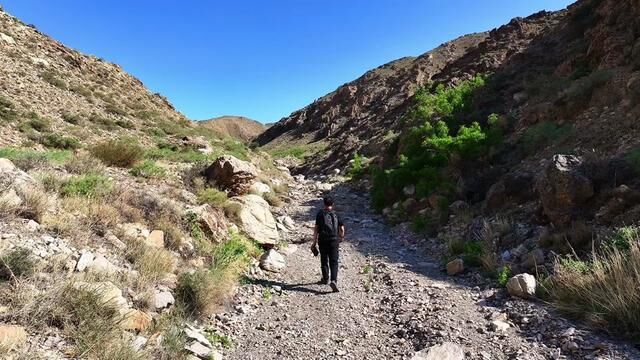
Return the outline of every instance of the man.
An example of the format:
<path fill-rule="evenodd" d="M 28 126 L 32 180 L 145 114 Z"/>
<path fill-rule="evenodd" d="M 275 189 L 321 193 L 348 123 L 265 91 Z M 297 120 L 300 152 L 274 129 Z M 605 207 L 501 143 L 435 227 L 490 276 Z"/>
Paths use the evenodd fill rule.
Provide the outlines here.
<path fill-rule="evenodd" d="M 345 228 L 341 218 L 336 213 L 333 209 L 334 201 L 330 196 L 323 197 L 324 208 L 317 213 L 314 231 L 314 239 L 311 247 L 312 251 L 319 245 L 321 264 L 322 277 L 321 284 L 329 284 L 333 292 L 338 292 L 337 280 L 338 274 L 339 246 L 339 241 L 344 241 L 345 233 Z"/>

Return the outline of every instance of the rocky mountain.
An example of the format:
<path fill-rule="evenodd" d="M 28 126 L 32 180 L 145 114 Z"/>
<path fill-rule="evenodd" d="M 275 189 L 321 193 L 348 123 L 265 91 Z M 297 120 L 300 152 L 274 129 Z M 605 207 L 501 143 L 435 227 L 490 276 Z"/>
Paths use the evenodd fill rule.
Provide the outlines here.
<path fill-rule="evenodd" d="M 223 116 L 217 118 L 201 121 L 201 125 L 212 129 L 223 136 L 227 136 L 248 142 L 263 132 L 267 127 L 260 122 L 241 116 Z"/>
<path fill-rule="evenodd" d="M 445 80 L 454 82 L 479 74 L 497 70 L 514 56 L 526 50 L 531 41 L 560 22 L 565 17 L 565 12 L 551 13 L 542 12 L 523 19 L 514 19 L 511 23 L 490 32 L 463 36 L 415 58 L 410 57 L 397 60 L 370 71 L 358 79 L 341 86 L 336 90 L 275 124 L 256 139 L 257 143 L 268 148 L 277 147 L 281 144 L 299 143 L 304 144 L 321 142 L 329 150 L 309 160 L 302 168 L 318 170 L 345 165 L 356 150 L 368 156 L 376 156 L 381 147 L 387 147 L 394 132 L 401 131 L 403 117 L 411 104 L 411 98 L 418 89 L 432 82 Z"/>

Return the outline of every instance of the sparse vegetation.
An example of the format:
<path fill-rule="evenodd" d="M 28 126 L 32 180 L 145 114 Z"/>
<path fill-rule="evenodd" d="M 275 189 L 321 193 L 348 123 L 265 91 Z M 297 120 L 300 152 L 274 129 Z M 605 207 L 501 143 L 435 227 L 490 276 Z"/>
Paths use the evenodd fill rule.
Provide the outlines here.
<path fill-rule="evenodd" d="M 570 135 L 573 131 L 573 127 L 569 124 L 561 125 L 549 122 L 543 122 L 530 127 L 527 129 L 520 140 L 520 145 L 525 152 L 525 153 L 529 154 L 541 148 L 549 145 L 555 142 L 560 141 Z"/>
<path fill-rule="evenodd" d="M 5 98 L 0 96 L 0 120 L 7 121 L 11 121 L 15 120 L 18 114 L 15 110 L 12 102 Z"/>
<path fill-rule="evenodd" d="M 228 199 L 227 194 L 224 192 L 214 188 L 206 188 L 201 190 L 197 192 L 198 201 L 202 204 L 208 204 L 214 207 L 219 208 L 224 206 Z"/>
<path fill-rule="evenodd" d="M 75 149 L 80 147 L 80 143 L 78 139 L 67 137 L 57 134 L 49 134 L 40 138 L 40 143 L 46 147 L 50 148 L 63 149 Z"/>
<path fill-rule="evenodd" d="M 78 125 L 82 123 L 82 117 L 81 115 L 76 113 L 65 112 L 61 115 L 64 121 L 74 125 Z"/>
<path fill-rule="evenodd" d="M 147 160 L 135 165 L 131 168 L 130 173 L 134 176 L 147 178 L 152 179 L 157 179 L 166 177 L 167 173 L 165 169 L 154 162 L 150 160 Z"/>
<path fill-rule="evenodd" d="M 270 205 L 276 207 L 281 207 L 283 204 L 283 202 L 279 195 L 274 192 L 267 192 L 262 194 L 262 196 L 269 204 Z"/>
<path fill-rule="evenodd" d="M 16 166 L 25 171 L 46 166 L 50 163 L 62 164 L 71 157 L 71 152 L 64 150 L 50 150 L 42 152 L 31 150 L 12 147 L 6 147 L 4 148 L 0 148 L 0 158 L 6 158 L 12 161 Z"/>
<path fill-rule="evenodd" d="M 56 72 L 52 71 L 47 71 L 45 72 L 44 72 L 40 75 L 43 80 L 52 85 L 63 90 L 67 90 L 67 85 L 63 80 L 59 78 L 59 76 Z"/>
<path fill-rule="evenodd" d="M 0 254 L 0 280 L 5 281 L 9 281 L 28 276 L 34 273 L 36 264 L 30 253 L 27 249 L 18 248 L 18 249 L 11 250 L 4 253 Z"/>
<path fill-rule="evenodd" d="M 127 168 L 131 167 L 137 163 L 142 158 L 144 151 L 141 146 L 137 144 L 134 140 L 122 139 L 120 140 L 112 140 L 100 143 L 91 149 L 91 153 L 98 158 L 103 161 L 106 165 L 111 166 Z"/>
<path fill-rule="evenodd" d="M 109 179 L 101 175 L 91 173 L 84 175 L 71 177 L 61 186 L 61 194 L 64 196 L 78 196 L 94 198 L 97 197 L 102 197 L 107 195 L 112 191 L 113 185 Z"/>
<path fill-rule="evenodd" d="M 80 175 L 92 173 L 99 174 L 104 171 L 104 166 L 102 162 L 98 159 L 89 154 L 81 154 L 76 156 L 71 157 L 65 164 L 65 168 L 69 173 Z"/>

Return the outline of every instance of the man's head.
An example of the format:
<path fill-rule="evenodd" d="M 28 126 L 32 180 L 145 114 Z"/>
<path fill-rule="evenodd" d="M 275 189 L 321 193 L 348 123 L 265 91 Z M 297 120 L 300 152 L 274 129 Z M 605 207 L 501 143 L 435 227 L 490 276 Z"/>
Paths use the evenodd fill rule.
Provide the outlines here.
<path fill-rule="evenodd" d="M 325 208 L 329 208 L 333 207 L 334 203 L 334 199 L 330 196 L 325 196 L 323 199 L 323 201 Z"/>

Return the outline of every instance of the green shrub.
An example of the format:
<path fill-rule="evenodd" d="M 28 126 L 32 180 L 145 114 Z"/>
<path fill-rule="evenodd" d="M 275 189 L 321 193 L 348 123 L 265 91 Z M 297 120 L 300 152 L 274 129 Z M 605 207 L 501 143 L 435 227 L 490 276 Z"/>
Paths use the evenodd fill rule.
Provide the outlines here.
<path fill-rule="evenodd" d="M 63 120 L 71 124 L 77 125 L 81 123 L 82 121 L 82 116 L 79 114 L 73 114 L 69 112 L 64 112 L 62 115 Z"/>
<path fill-rule="evenodd" d="M 573 133 L 573 128 L 570 124 L 560 125 L 549 122 L 543 122 L 528 128 L 523 135 L 519 142 L 522 149 L 527 153 L 532 153 L 548 145 L 566 138 Z"/>
<path fill-rule="evenodd" d="M 183 149 L 179 149 L 176 147 L 161 145 L 157 147 L 146 151 L 144 156 L 149 159 L 158 160 L 162 159 L 173 162 L 196 163 L 206 162 L 214 159 L 218 157 L 219 153 L 206 154 L 190 148 Z"/>
<path fill-rule="evenodd" d="M 625 226 L 617 229 L 613 236 L 609 239 L 606 245 L 611 246 L 621 251 L 628 251 L 633 243 L 640 241 L 640 229 L 636 226 Z"/>
<path fill-rule="evenodd" d="M 74 138 L 67 137 L 57 134 L 49 134 L 44 136 L 40 139 L 40 143 L 46 147 L 50 148 L 63 149 L 75 149 L 80 147 L 80 141 Z"/>
<path fill-rule="evenodd" d="M 141 146 L 137 144 L 137 142 L 130 140 L 110 140 L 96 145 L 91 149 L 91 153 L 98 158 L 103 161 L 106 165 L 111 166 L 127 168 L 131 167 L 135 164 L 142 158 L 144 151 Z"/>
<path fill-rule="evenodd" d="M 107 130 L 115 130 L 116 126 L 115 121 L 109 118 L 101 116 L 95 113 L 94 113 L 90 115 L 89 120 L 91 122 L 98 125 Z"/>
<path fill-rule="evenodd" d="M 304 159 L 307 154 L 307 149 L 301 146 L 295 146 L 276 150 L 271 152 L 274 158 L 280 158 L 291 157 L 299 159 Z"/>
<path fill-rule="evenodd" d="M 208 340 L 213 344 L 219 344 L 222 348 L 226 349 L 230 349 L 233 347 L 233 343 L 231 339 L 229 337 L 219 333 L 216 330 L 212 329 L 209 329 L 205 330 L 205 335 Z"/>
<path fill-rule="evenodd" d="M 200 190 L 197 194 L 198 199 L 199 203 L 204 204 L 208 204 L 214 207 L 219 208 L 223 207 L 226 202 L 227 202 L 228 198 L 226 193 L 217 189 L 213 188 L 205 188 L 207 189 Z"/>
<path fill-rule="evenodd" d="M 483 265 L 482 261 L 482 257 L 485 253 L 484 247 L 482 242 L 478 241 L 469 241 L 464 244 L 463 251 L 463 259 L 465 263 L 470 266 L 479 266 Z"/>
<path fill-rule="evenodd" d="M 129 172 L 134 176 L 148 178 L 164 178 L 166 175 L 166 169 L 157 165 L 154 161 L 147 160 L 143 162 L 133 166 Z"/>
<path fill-rule="evenodd" d="M 347 173 L 348 176 L 355 179 L 360 178 L 366 173 L 366 164 L 369 160 L 367 158 L 360 155 L 356 152 Z"/>
<path fill-rule="evenodd" d="M 0 120 L 8 121 L 12 121 L 16 119 L 17 117 L 17 113 L 14 108 L 14 106 L 9 100 L 5 98 L 0 96 Z"/>
<path fill-rule="evenodd" d="M 88 174 L 86 175 L 70 177 L 61 187 L 61 194 L 65 196 L 74 196 L 91 197 L 91 198 L 104 196 L 110 193 L 112 189 L 112 182 L 107 177 L 96 174 Z"/>
<path fill-rule="evenodd" d="M 248 150 L 243 143 L 238 141 L 231 138 L 224 138 L 223 145 L 225 152 L 238 158 L 244 160 L 248 160 Z"/>
<path fill-rule="evenodd" d="M 34 112 L 30 112 L 32 113 L 27 114 L 27 121 L 20 125 L 19 129 L 23 132 L 27 132 L 30 130 L 34 130 L 38 132 L 46 132 L 50 130 L 50 122 L 48 119 L 42 118 Z"/>
<path fill-rule="evenodd" d="M 584 100 L 588 101 L 591 97 L 594 90 L 610 81 L 614 73 L 610 70 L 597 70 L 584 77 L 576 80 L 566 89 L 564 94 L 568 100 L 576 101 L 577 100 Z"/>
<path fill-rule="evenodd" d="M 13 280 L 14 278 L 19 278 L 29 276 L 34 273 L 36 263 L 33 259 L 29 250 L 20 248 L 1 254 L 0 255 L 0 280 L 7 281 Z"/>
<path fill-rule="evenodd" d="M 111 114 L 123 116 L 127 115 L 126 111 L 125 111 L 121 109 L 116 105 L 111 103 L 107 103 L 107 104 L 105 107 L 106 112 Z"/>
<path fill-rule="evenodd" d="M 496 277 L 498 284 L 502 287 L 506 287 L 506 285 L 511 276 L 511 271 L 509 267 L 507 266 L 502 266 L 496 273 Z"/>

